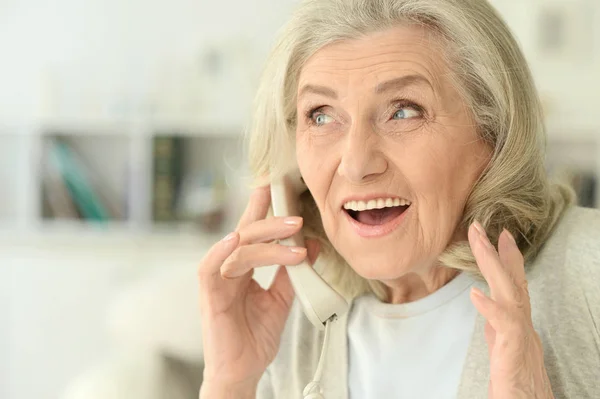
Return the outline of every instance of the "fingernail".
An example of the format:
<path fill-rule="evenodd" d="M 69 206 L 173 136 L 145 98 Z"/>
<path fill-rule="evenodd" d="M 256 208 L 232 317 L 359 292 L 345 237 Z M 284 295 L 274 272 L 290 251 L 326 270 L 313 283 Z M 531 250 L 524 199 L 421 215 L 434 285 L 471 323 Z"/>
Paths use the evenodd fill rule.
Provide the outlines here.
<path fill-rule="evenodd" d="M 290 247 L 289 250 L 294 253 L 299 254 L 305 254 L 307 250 L 305 249 L 307 248 L 299 247 Z"/>
<path fill-rule="evenodd" d="M 222 239 L 222 241 L 227 242 L 227 241 L 231 241 L 236 236 L 236 232 L 231 232 L 233 233 L 230 233 Z"/>
<path fill-rule="evenodd" d="M 507 234 L 510 239 L 515 246 L 516 244 L 516 242 L 514 236 L 505 228 L 504 230 Z"/>
<path fill-rule="evenodd" d="M 230 279 L 236 278 L 241 276 L 241 273 L 240 275 L 238 270 L 237 274 L 235 270 L 226 270 L 220 273 L 223 278 Z"/>
<path fill-rule="evenodd" d="M 286 217 L 284 220 L 284 224 L 291 226 L 298 226 L 302 222 L 302 218 L 300 217 Z"/>
<path fill-rule="evenodd" d="M 477 231 L 480 235 L 485 235 L 485 232 L 483 228 L 480 223 L 476 220 L 473 223 L 474 226 Z"/>
<path fill-rule="evenodd" d="M 476 221 L 475 220 L 474 225 L 476 229 L 479 234 L 479 237 L 481 241 L 485 246 L 491 250 L 495 250 L 494 246 L 490 242 L 488 237 L 480 223 Z"/>
<path fill-rule="evenodd" d="M 231 276 L 230 277 L 230 272 L 228 270 L 222 271 L 221 269 L 220 273 L 222 278 L 230 278 Z"/>
<path fill-rule="evenodd" d="M 485 297 L 485 295 L 482 291 L 475 287 L 474 286 L 471 290 L 471 293 L 478 297 L 483 298 Z"/>
<path fill-rule="evenodd" d="M 473 223 L 473 225 L 478 234 L 480 238 L 481 239 L 485 241 L 485 240 L 487 236 L 483 228 L 480 223 L 476 220 Z"/>
<path fill-rule="evenodd" d="M 496 248 L 494 246 L 489 240 L 487 237 L 488 236 L 481 236 L 481 240 L 486 247 L 492 251 L 496 252 Z"/>

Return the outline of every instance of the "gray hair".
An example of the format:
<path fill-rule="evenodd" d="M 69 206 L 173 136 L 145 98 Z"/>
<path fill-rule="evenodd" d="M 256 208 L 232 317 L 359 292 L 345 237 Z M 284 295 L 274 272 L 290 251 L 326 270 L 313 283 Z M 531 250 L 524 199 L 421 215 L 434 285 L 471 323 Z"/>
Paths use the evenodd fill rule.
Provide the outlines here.
<path fill-rule="evenodd" d="M 282 31 L 267 61 L 255 99 L 252 125 L 248 134 L 249 163 L 256 185 L 268 184 L 268 175 L 279 175 L 286 172 L 295 158 L 296 94 L 299 74 L 305 62 L 320 48 L 336 41 L 356 38 L 400 25 L 415 24 L 426 27 L 433 37 L 442 43 L 454 83 L 472 114 L 480 135 L 493 149 L 491 160 L 469 195 L 459 228 L 467 228 L 476 218 L 484 227 L 495 244 L 504 227 L 514 235 L 528 265 L 533 260 L 566 208 L 574 202 L 574 193 L 569 187 L 548 181 L 544 164 L 546 137 L 542 108 L 528 65 L 510 30 L 494 8 L 486 0 L 304 0 Z M 349 298 L 370 291 L 382 300 L 386 300 L 386 290 L 382 283 L 364 280 L 352 270 L 335 250 L 326 237 L 318 211 L 311 195 L 307 192 L 302 197 L 305 236 L 319 239 L 322 247 L 321 260 L 327 265 L 325 275 L 329 282 Z M 465 271 L 477 277 L 482 277 L 467 241 L 450 244 L 439 258 L 440 265 Z"/>

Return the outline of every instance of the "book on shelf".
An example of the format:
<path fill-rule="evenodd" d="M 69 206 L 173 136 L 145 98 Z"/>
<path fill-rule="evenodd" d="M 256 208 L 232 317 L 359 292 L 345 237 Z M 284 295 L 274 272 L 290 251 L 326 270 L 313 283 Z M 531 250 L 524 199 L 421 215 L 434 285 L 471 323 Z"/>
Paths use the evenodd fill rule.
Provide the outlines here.
<path fill-rule="evenodd" d="M 46 196 L 47 204 L 53 218 L 77 218 L 92 221 L 102 222 L 122 217 L 122 213 L 116 203 L 111 200 L 107 189 L 89 167 L 84 160 L 67 141 L 56 137 L 49 137 L 45 145 L 43 183 L 43 191 Z"/>
<path fill-rule="evenodd" d="M 157 222 L 173 222 L 178 220 L 176 206 L 181 184 L 183 172 L 183 156 L 184 138 L 180 136 L 170 135 L 162 136 L 158 135 L 153 138 L 152 204 L 152 212 L 153 220 Z"/>
<path fill-rule="evenodd" d="M 581 173 L 576 173 L 571 176 L 571 183 L 577 193 L 579 206 L 593 208 L 597 206 L 598 202 L 596 197 L 598 180 L 596 175 L 590 172 L 579 172 Z"/>
<path fill-rule="evenodd" d="M 595 208 L 599 206 L 600 204 L 597 197 L 598 189 L 598 178 L 597 174 L 589 170 L 579 168 L 560 165 L 553 168 L 552 175 L 557 180 L 565 183 L 572 187 L 576 194 L 577 198 L 577 204 L 582 207 Z"/>
<path fill-rule="evenodd" d="M 80 219 L 81 215 L 72 199 L 69 191 L 61 172 L 56 163 L 46 157 L 50 152 L 52 143 L 46 141 L 44 164 L 42 170 L 42 183 L 43 205 L 44 209 L 43 213 L 57 219 Z"/>

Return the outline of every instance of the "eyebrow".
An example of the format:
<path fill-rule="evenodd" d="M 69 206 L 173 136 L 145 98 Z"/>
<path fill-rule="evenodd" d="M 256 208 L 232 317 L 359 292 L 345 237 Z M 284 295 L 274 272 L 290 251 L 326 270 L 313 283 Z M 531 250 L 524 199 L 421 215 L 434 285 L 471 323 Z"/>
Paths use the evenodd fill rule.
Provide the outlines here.
<path fill-rule="evenodd" d="M 414 74 L 412 75 L 408 75 L 392 79 L 378 84 L 375 88 L 374 92 L 379 94 L 388 91 L 395 89 L 399 89 L 407 86 L 414 85 L 424 84 L 428 86 L 433 90 L 433 86 L 423 75 Z M 334 99 L 338 98 L 337 92 L 329 87 L 316 85 L 306 84 L 308 85 L 303 86 L 299 93 L 298 98 L 302 97 L 305 93 L 311 93 L 320 95 Z"/>
<path fill-rule="evenodd" d="M 309 84 L 304 86 L 300 91 L 298 97 L 302 97 L 305 93 L 311 93 L 320 95 L 334 99 L 338 98 L 336 91 L 330 88 L 324 86 L 312 85 Z"/>
<path fill-rule="evenodd" d="M 414 74 L 392 79 L 381 83 L 376 86 L 375 91 L 376 93 L 380 93 L 388 91 L 394 89 L 398 89 L 407 86 L 424 84 L 428 86 L 433 90 L 432 84 L 424 77 L 422 75 Z"/>

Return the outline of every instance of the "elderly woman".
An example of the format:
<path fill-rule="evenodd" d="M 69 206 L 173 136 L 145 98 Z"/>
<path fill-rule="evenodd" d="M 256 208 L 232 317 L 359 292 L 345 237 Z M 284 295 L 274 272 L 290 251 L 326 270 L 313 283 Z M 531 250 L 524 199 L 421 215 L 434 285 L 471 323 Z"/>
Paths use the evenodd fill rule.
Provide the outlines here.
<path fill-rule="evenodd" d="M 249 154 L 257 186 L 235 232 L 213 246 L 199 265 L 200 301 L 206 364 L 200 398 L 389 398 L 578 398 L 600 398 L 600 212 L 578 208 L 571 190 L 548 180 L 544 167 L 545 132 L 541 107 L 526 61 L 504 22 L 485 0 L 310 0 L 302 2 L 275 46 L 258 90 Z M 305 393 L 319 362 L 324 333 L 305 318 L 284 267 L 280 267 L 269 289 L 262 289 L 252 278 L 252 269 L 272 264 L 291 265 L 318 258 L 326 280 L 349 300 L 350 309 L 334 323 L 322 367 L 322 397 L 314 383 Z M 270 205 L 269 178 L 286 172 L 298 167 L 309 190 L 301 195 L 302 217 L 267 217 Z M 284 246 L 276 242 L 301 230 L 308 239 L 306 248 Z"/>

